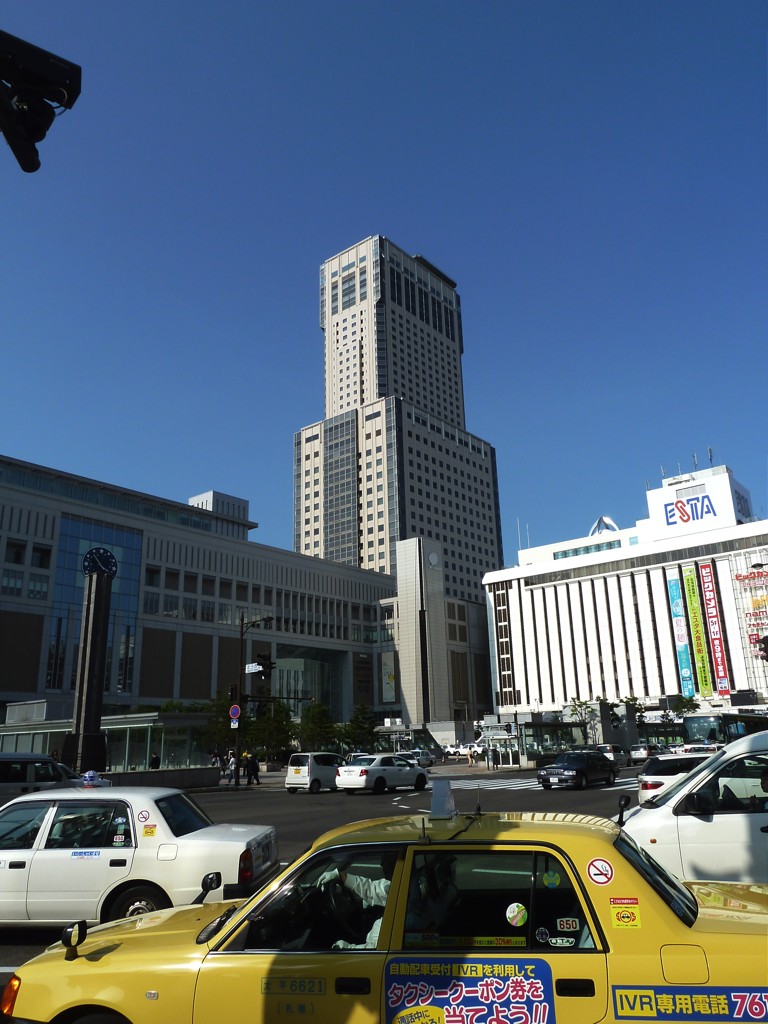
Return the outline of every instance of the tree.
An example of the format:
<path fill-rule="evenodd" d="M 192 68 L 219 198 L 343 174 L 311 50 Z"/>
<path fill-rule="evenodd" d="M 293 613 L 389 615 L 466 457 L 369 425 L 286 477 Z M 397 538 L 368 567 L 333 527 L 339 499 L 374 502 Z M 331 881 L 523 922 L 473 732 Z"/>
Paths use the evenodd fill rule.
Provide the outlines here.
<path fill-rule="evenodd" d="M 578 725 L 582 731 L 584 744 L 588 744 L 588 730 L 598 716 L 591 702 L 580 700 L 573 698 L 567 708 L 569 715 Z"/>
<path fill-rule="evenodd" d="M 322 704 L 313 702 L 306 705 L 303 710 L 301 722 L 297 730 L 301 747 L 303 751 L 320 750 L 337 745 L 338 741 L 338 732 L 336 724 L 332 719 L 328 708 Z"/>
<path fill-rule="evenodd" d="M 670 709 L 675 715 L 679 717 L 685 714 L 693 713 L 699 710 L 700 704 L 698 700 L 694 697 L 688 697 L 677 694 L 670 702 Z"/>
<path fill-rule="evenodd" d="M 267 762 L 277 760 L 283 752 L 289 749 L 295 736 L 296 731 L 289 707 L 285 702 L 278 700 L 270 700 L 255 705 L 256 714 L 249 717 L 246 735 L 249 748 L 264 750 Z"/>
<path fill-rule="evenodd" d="M 640 726 L 645 723 L 645 707 L 641 700 L 636 695 L 622 698 L 623 703 L 628 710 L 631 709 L 634 713 L 636 725 Z"/>
<path fill-rule="evenodd" d="M 367 705 L 357 705 L 348 724 L 338 726 L 337 730 L 340 738 L 346 747 L 354 751 L 365 751 L 372 752 L 375 748 L 377 737 L 376 731 L 377 721 L 375 714 Z"/>

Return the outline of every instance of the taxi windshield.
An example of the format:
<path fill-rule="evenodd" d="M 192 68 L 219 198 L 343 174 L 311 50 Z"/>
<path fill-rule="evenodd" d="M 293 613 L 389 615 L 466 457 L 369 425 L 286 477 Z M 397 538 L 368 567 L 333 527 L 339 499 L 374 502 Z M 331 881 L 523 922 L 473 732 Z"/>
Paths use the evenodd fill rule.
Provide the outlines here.
<path fill-rule="evenodd" d="M 683 923 L 691 927 L 696 920 L 698 912 L 698 905 L 694 896 L 678 880 L 659 864 L 627 834 L 621 831 L 614 844 L 615 849 L 636 869 Z"/>

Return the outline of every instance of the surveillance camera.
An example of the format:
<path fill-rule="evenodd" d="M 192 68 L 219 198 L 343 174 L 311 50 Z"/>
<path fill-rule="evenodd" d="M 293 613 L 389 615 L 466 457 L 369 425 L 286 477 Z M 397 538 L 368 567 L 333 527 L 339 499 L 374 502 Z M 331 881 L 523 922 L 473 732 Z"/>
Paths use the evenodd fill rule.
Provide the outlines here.
<path fill-rule="evenodd" d="M 55 117 L 55 108 L 71 109 L 80 94 L 81 84 L 81 67 L 5 32 L 0 30 L 0 130 L 22 169 L 32 173 L 40 168 L 40 160 L 35 144 L 43 140 Z"/>
<path fill-rule="evenodd" d="M 0 30 L 0 78 L 18 88 L 32 89 L 42 98 L 55 105 L 71 109 L 79 96 L 81 89 L 81 67 L 6 32 Z"/>

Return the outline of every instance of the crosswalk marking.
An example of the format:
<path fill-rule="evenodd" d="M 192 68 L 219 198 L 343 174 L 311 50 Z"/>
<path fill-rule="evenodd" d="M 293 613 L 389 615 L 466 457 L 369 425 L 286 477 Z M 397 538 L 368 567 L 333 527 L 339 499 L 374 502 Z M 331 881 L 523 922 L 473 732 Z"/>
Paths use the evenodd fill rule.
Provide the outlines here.
<path fill-rule="evenodd" d="M 540 789 L 540 785 L 535 778 L 505 778 L 483 777 L 475 779 L 459 778 L 450 778 L 452 789 L 458 790 L 487 789 L 502 789 L 515 790 Z M 617 779 L 612 789 L 637 789 L 637 779 L 633 778 Z"/>

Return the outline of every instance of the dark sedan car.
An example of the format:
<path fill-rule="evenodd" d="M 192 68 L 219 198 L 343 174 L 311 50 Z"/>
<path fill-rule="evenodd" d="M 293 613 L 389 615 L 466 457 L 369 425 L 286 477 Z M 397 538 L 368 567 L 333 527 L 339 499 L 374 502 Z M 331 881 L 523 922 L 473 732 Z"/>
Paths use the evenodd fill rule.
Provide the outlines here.
<path fill-rule="evenodd" d="M 568 786 L 582 790 L 592 783 L 603 783 L 610 786 L 614 784 L 617 772 L 617 766 L 603 754 L 597 751 L 567 751 L 560 754 L 554 762 L 538 770 L 537 777 L 543 788 L 549 789 L 555 786 Z"/>

